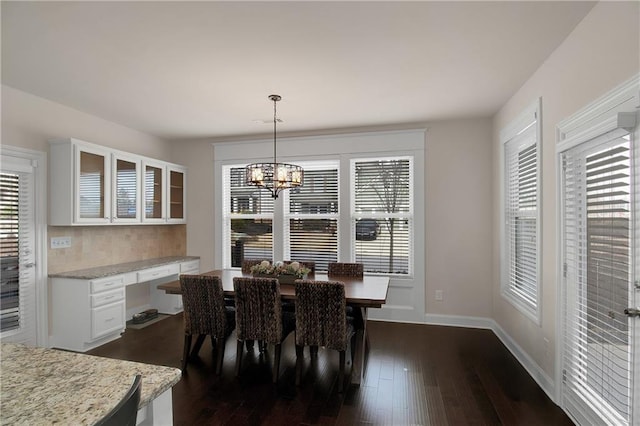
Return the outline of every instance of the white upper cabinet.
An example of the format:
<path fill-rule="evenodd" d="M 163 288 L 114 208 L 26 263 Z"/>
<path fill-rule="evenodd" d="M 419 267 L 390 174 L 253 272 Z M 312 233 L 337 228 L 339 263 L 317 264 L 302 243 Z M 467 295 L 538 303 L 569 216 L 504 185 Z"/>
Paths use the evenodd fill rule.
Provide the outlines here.
<path fill-rule="evenodd" d="M 159 223 L 186 223 L 186 207 L 184 203 L 186 190 L 186 171 L 184 167 L 120 151 L 110 149 L 75 139 L 50 140 L 50 226 Z"/>

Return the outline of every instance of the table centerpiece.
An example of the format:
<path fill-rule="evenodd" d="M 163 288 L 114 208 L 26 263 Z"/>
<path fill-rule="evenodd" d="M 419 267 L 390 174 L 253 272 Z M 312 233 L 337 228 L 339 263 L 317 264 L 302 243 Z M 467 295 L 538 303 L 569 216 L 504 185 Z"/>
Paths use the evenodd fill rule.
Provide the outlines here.
<path fill-rule="evenodd" d="M 293 284 L 296 279 L 306 279 L 310 270 L 296 261 L 288 263 L 280 261 L 274 262 L 273 266 L 269 261 L 265 260 L 251 268 L 252 276 L 257 277 L 277 278 L 280 284 Z"/>

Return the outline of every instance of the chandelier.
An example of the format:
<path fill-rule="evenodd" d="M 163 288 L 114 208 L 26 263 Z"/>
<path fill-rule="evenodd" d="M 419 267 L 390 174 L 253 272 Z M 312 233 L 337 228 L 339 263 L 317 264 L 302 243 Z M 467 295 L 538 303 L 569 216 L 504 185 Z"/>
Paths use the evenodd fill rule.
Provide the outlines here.
<path fill-rule="evenodd" d="M 302 185 L 303 175 L 303 171 L 302 167 L 291 164 L 277 162 L 276 137 L 276 125 L 277 121 L 276 106 L 277 102 L 281 100 L 281 95 L 271 95 L 268 97 L 274 104 L 274 114 L 273 123 L 274 127 L 273 136 L 273 163 L 254 163 L 246 166 L 245 173 L 246 184 L 266 189 L 269 191 L 274 199 L 278 198 L 278 194 L 283 190 L 298 187 Z"/>

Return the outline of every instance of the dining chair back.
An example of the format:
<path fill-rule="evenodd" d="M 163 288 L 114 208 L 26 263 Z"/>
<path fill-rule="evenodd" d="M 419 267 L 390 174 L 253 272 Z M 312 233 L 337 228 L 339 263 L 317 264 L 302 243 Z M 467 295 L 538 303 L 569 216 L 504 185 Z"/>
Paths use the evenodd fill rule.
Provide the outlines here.
<path fill-rule="evenodd" d="M 180 275 L 180 281 L 183 304 L 184 331 L 185 335 L 182 365 L 182 371 L 185 372 L 190 356 L 197 356 L 204 339 L 208 334 L 211 338 L 212 344 L 217 351 L 216 370 L 217 375 L 221 373 L 225 344 L 227 339 L 235 327 L 235 311 L 233 307 L 225 306 L 223 290 L 220 277 L 203 275 L 185 275 Z M 198 336 L 196 343 L 190 355 L 192 338 L 194 334 Z"/>
<path fill-rule="evenodd" d="M 238 342 L 237 346 L 236 375 L 240 374 L 244 342 L 257 340 L 263 344 L 274 344 L 275 352 L 273 372 L 273 381 L 276 382 L 278 378 L 281 348 L 281 344 L 288 334 L 295 329 L 295 320 L 293 315 L 283 315 L 280 290 L 278 280 L 274 278 L 234 277 L 233 281 L 236 301 L 236 331 Z"/>
<path fill-rule="evenodd" d="M 361 279 L 364 277 L 364 267 L 362 263 L 333 262 L 328 264 L 328 274 L 329 278 L 344 277 L 353 277 Z M 354 327 L 358 330 L 364 330 L 365 324 L 364 316 L 360 307 L 347 305 L 347 315 L 354 318 Z M 365 345 L 369 345 L 367 335 Z"/>
<path fill-rule="evenodd" d="M 364 268 L 362 263 L 331 262 L 328 265 L 328 276 L 344 276 L 360 278 L 364 277 Z"/>
<path fill-rule="evenodd" d="M 125 395 L 113 409 L 104 417 L 96 423 L 96 426 L 136 426 L 138 408 L 141 391 L 141 383 L 142 375 L 139 374 L 135 376 L 133 383 Z"/>
<path fill-rule="evenodd" d="M 297 367 L 296 384 L 300 383 L 302 370 L 303 350 L 305 346 L 321 346 L 339 351 L 340 357 L 339 390 L 343 390 L 345 362 L 345 355 L 347 347 L 351 342 L 351 358 L 353 362 L 355 346 L 353 339 L 355 335 L 353 327 L 347 320 L 344 284 L 342 282 L 330 281 L 297 280 L 295 284 L 296 342 Z"/>
<path fill-rule="evenodd" d="M 244 259 L 242 262 L 241 270 L 242 272 L 247 274 L 251 273 L 251 269 L 252 267 L 261 263 L 265 260 L 272 262 L 268 259 Z"/>

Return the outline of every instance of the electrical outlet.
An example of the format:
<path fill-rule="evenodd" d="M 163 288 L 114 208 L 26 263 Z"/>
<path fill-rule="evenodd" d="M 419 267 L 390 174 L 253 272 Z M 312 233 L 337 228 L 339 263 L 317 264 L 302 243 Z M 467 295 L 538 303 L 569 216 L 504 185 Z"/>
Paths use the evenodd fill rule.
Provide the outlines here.
<path fill-rule="evenodd" d="M 435 300 L 438 301 L 443 301 L 443 291 L 441 290 L 436 290 L 435 293 Z"/>
<path fill-rule="evenodd" d="M 67 248 L 71 247 L 71 237 L 52 237 L 51 240 L 51 249 L 54 249 Z"/>

